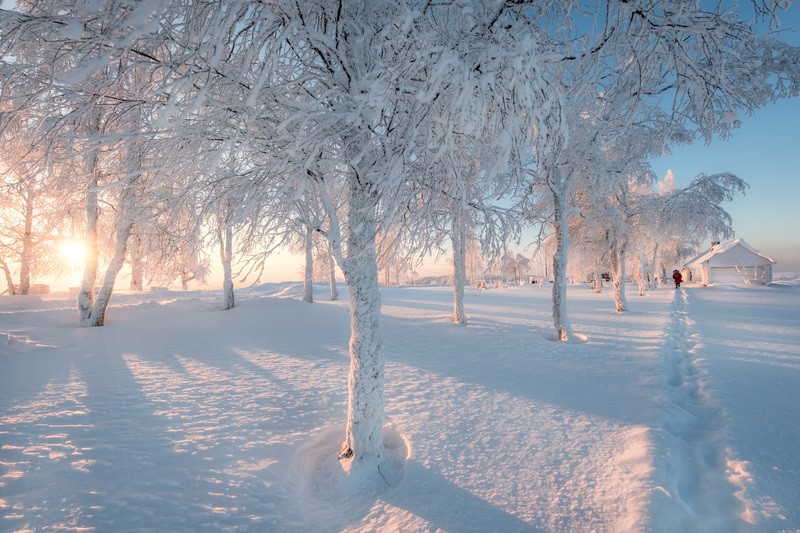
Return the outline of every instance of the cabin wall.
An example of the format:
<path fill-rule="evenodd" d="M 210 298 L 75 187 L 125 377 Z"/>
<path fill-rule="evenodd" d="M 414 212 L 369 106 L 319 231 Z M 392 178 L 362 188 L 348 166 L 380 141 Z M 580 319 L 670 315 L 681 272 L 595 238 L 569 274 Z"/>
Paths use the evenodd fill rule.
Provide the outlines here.
<path fill-rule="evenodd" d="M 771 281 L 771 265 L 739 265 L 735 266 L 709 266 L 709 283 L 714 284 L 754 284 L 765 285 Z"/>
<path fill-rule="evenodd" d="M 709 267 L 730 267 L 746 265 L 762 265 L 766 262 L 763 258 L 751 252 L 740 245 L 737 245 L 723 253 L 719 253 L 708 259 Z"/>

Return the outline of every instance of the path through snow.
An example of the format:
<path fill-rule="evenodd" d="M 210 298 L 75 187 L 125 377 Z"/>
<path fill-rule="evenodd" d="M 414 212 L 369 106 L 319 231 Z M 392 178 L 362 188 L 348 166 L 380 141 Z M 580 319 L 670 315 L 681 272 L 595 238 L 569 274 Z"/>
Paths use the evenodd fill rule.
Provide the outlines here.
<path fill-rule="evenodd" d="M 686 289 L 675 290 L 670 310 L 663 353 L 666 392 L 657 401 L 663 411 L 659 449 L 656 459 L 657 470 L 663 481 L 662 495 L 656 494 L 654 501 L 655 511 L 654 522 L 666 530 L 683 531 L 699 530 L 714 531 L 734 531 L 741 523 L 740 515 L 744 507 L 734 494 L 741 489 L 730 482 L 727 470 L 726 431 L 726 416 L 723 409 L 714 398 L 703 362 L 696 352 L 701 340 L 694 331 Z M 675 505 L 666 505 L 661 501 L 664 497 Z"/>

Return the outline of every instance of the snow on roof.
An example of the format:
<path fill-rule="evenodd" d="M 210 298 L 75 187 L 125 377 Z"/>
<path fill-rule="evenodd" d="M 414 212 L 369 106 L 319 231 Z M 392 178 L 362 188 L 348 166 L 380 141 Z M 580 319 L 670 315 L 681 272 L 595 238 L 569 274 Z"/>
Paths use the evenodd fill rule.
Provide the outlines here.
<path fill-rule="evenodd" d="M 754 248 L 747 243 L 741 238 L 737 238 L 737 239 L 714 245 L 707 251 L 684 264 L 684 268 L 693 265 L 701 263 L 708 260 L 715 255 L 724 253 L 739 245 L 754 254 L 762 258 L 769 263 L 776 264 L 777 262 Z"/>

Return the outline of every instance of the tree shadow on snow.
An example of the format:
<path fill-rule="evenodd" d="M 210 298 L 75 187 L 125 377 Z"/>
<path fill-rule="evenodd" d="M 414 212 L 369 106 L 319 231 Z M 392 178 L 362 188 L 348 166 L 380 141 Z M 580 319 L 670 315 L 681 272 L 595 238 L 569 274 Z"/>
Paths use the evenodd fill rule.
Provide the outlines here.
<path fill-rule="evenodd" d="M 399 487 L 384 497 L 385 502 L 403 509 L 426 520 L 433 530 L 453 531 L 512 532 L 523 531 L 527 532 L 540 531 L 531 525 L 476 495 L 452 483 L 439 472 L 431 468 L 427 468 L 417 461 L 411 460 L 405 464 L 405 476 Z"/>
<path fill-rule="evenodd" d="M 478 496 L 452 483 L 439 472 L 408 458 L 408 445 L 399 432 L 388 426 L 383 429 L 388 458 L 381 459 L 382 470 L 371 463 L 361 465 L 362 469 L 345 473 L 337 458 L 337 454 L 344 431 L 343 427 L 329 426 L 299 448 L 295 456 L 293 469 L 296 473 L 298 495 L 296 499 L 309 529 L 324 531 L 338 531 L 346 528 L 375 526 L 367 521 L 376 504 L 384 503 L 407 512 L 426 521 L 432 530 L 455 531 L 501 531 L 506 532 L 537 531 L 534 527 Z"/>
<path fill-rule="evenodd" d="M 620 357 L 599 356 L 591 342 L 566 343 L 550 341 L 527 325 L 502 323 L 495 325 L 482 319 L 471 323 L 465 328 L 417 319 L 392 317 L 384 320 L 386 350 L 389 361 L 404 364 L 493 390 L 575 411 L 598 416 L 626 424 L 642 424 L 648 421 L 647 409 L 656 393 L 647 377 L 647 361 L 625 359 L 623 349 L 619 347 Z M 632 376 L 642 383 L 642 387 L 630 387 Z"/>

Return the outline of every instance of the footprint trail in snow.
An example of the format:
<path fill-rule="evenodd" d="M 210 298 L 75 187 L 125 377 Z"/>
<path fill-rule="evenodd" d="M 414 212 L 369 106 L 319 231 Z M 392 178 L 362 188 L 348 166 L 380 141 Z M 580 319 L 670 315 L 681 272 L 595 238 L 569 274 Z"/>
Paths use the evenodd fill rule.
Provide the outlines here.
<path fill-rule="evenodd" d="M 663 476 L 660 491 L 668 497 L 666 505 L 656 496 L 655 506 L 664 505 L 653 514 L 654 525 L 682 531 L 736 531 L 744 525 L 741 519 L 743 504 L 737 497 L 738 487 L 731 482 L 727 474 L 726 417 L 724 410 L 714 400 L 702 359 L 698 354 L 702 346 L 699 336 L 693 332 L 693 322 L 688 314 L 689 302 L 685 290 L 677 290 L 673 298 L 662 357 L 665 374 L 665 393 L 657 400 L 662 413 L 660 452 L 656 458 Z"/>

